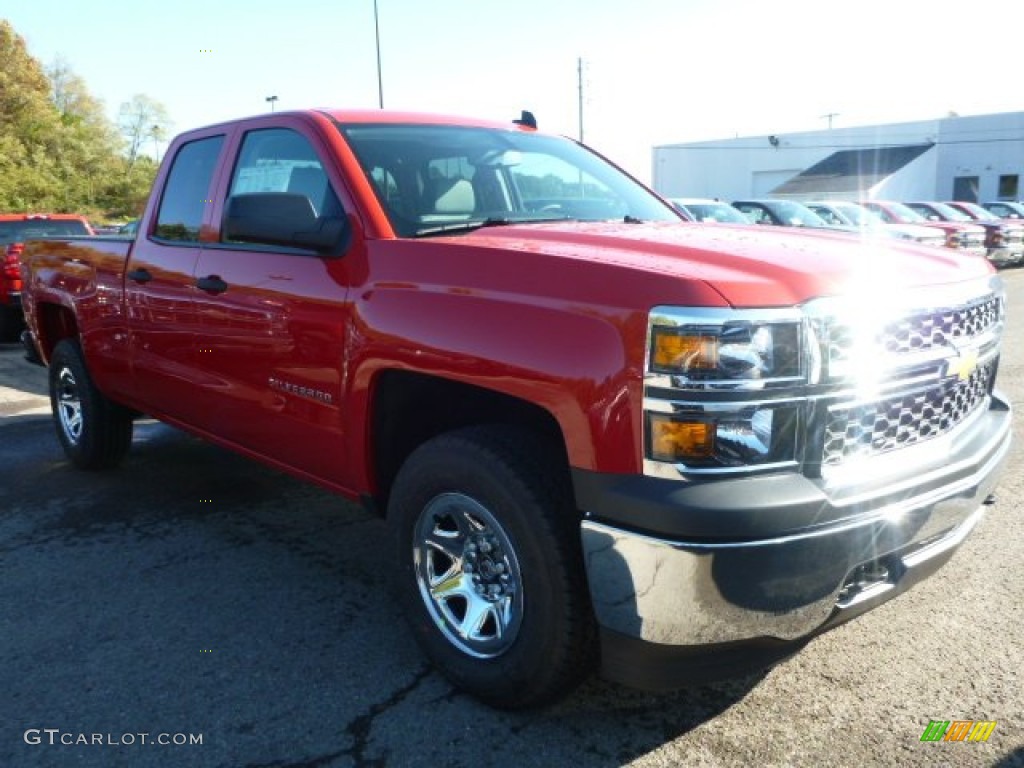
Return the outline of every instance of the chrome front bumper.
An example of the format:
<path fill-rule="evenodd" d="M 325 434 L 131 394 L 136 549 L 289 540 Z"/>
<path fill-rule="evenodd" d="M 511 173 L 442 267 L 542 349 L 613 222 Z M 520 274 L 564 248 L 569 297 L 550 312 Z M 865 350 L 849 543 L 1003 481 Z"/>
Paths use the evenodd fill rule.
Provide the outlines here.
<path fill-rule="evenodd" d="M 1007 411 L 969 472 L 883 503 L 860 502 L 858 514 L 844 521 L 775 538 L 726 542 L 679 541 L 632 531 L 588 517 L 581 525 L 584 556 L 596 618 L 604 630 L 662 646 L 703 646 L 767 638 L 791 641 L 808 636 L 882 603 L 931 574 L 948 559 L 984 515 L 982 505 L 992 493 L 1010 445 L 1010 419 Z"/>

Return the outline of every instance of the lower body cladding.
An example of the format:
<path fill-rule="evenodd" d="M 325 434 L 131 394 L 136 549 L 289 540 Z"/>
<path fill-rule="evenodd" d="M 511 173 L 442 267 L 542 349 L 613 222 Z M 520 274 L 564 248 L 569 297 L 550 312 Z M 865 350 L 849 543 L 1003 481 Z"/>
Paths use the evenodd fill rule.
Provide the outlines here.
<path fill-rule="evenodd" d="M 798 475 L 753 477 L 699 484 L 632 476 L 626 479 L 575 471 L 576 495 L 587 515 L 582 524 L 582 544 L 594 611 L 601 629 L 603 676 L 621 683 L 656 690 L 732 677 L 764 668 L 798 651 L 814 636 L 886 601 L 935 572 L 948 560 L 982 517 L 984 504 L 992 494 L 1010 445 L 1010 409 L 995 397 L 992 408 L 971 426 L 972 435 L 942 464 L 898 482 L 870 483 L 866 472 L 864 488 L 830 492 L 825 482 Z M 767 533 L 772 520 L 778 521 L 778 534 Z M 721 520 L 717 533 L 707 526 L 713 520 Z M 900 451 L 885 456 L 891 466 Z M 689 534 L 687 520 L 698 520 Z"/>

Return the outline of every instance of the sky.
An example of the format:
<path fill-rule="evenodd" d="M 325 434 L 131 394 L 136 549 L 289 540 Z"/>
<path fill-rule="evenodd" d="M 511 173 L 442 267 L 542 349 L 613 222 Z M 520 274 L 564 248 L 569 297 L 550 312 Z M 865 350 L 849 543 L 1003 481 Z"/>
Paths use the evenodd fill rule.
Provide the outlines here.
<path fill-rule="evenodd" d="M 1024 110 L 1024 91 L 1019 84 L 1024 58 L 1024 0 L 983 0 L 947 6 L 930 0 L 859 0 L 855 2 L 784 0 L 377 0 L 383 107 L 511 120 L 529 108 L 543 129 L 580 138 L 579 86 L 583 90 L 582 127 L 584 141 L 647 183 L 650 179 L 653 145 L 774 134 L 842 127 Z M 379 95 L 373 0 L 132 0 L 0 0 L 0 13 L 26 41 L 31 54 L 48 66 L 61 57 L 116 118 L 119 105 L 140 92 L 166 105 L 172 120 L 171 134 L 214 122 L 270 111 L 269 95 L 278 111 L 312 107 L 377 108 Z"/>

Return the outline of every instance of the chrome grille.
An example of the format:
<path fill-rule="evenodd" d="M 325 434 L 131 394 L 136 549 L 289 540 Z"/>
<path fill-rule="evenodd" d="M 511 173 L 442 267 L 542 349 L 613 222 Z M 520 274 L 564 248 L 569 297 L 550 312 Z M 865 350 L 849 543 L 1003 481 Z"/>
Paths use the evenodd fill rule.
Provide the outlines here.
<path fill-rule="evenodd" d="M 929 350 L 936 347 L 952 346 L 953 342 L 978 337 L 1000 322 L 1002 313 L 1001 300 L 999 296 L 989 296 L 981 301 L 962 307 L 915 314 L 887 324 L 881 329 L 873 341 L 872 347 L 896 355 Z M 855 342 L 855 331 L 851 327 L 837 323 L 831 323 L 828 328 L 828 357 L 830 361 L 848 361 Z"/>
<path fill-rule="evenodd" d="M 884 398 L 871 403 L 830 409 L 826 424 L 823 457 L 823 464 L 836 465 L 850 458 L 875 456 L 892 450 L 909 446 L 948 433 L 986 400 L 996 368 L 996 358 L 975 369 L 966 380 L 946 381 L 921 392 Z"/>

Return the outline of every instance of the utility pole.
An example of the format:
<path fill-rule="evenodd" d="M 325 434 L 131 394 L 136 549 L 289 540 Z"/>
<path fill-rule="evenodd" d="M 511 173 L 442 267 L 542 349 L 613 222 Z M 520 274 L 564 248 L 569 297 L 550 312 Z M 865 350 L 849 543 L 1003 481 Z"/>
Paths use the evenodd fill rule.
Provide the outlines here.
<path fill-rule="evenodd" d="M 583 65 L 582 58 L 579 56 L 577 69 L 578 79 L 578 114 L 579 136 L 579 141 L 582 143 L 584 139 L 583 114 L 583 105 L 584 101 L 583 90 Z"/>
<path fill-rule="evenodd" d="M 840 114 L 832 112 L 821 116 L 822 119 L 828 119 L 828 129 L 831 130 L 833 126 L 833 118 Z"/>
<path fill-rule="evenodd" d="M 377 71 L 378 86 L 379 108 L 383 110 L 382 70 L 381 65 L 380 38 L 379 31 L 379 26 L 378 7 L 377 0 L 374 0 L 374 12 L 375 34 L 376 49 Z"/>

